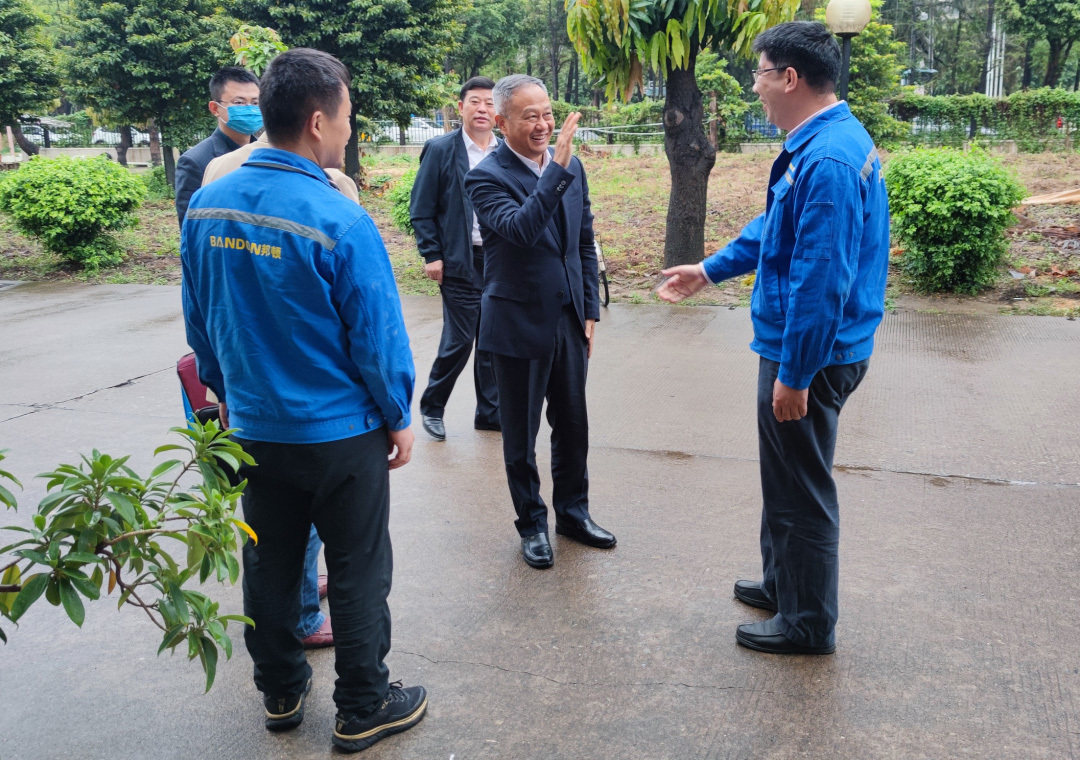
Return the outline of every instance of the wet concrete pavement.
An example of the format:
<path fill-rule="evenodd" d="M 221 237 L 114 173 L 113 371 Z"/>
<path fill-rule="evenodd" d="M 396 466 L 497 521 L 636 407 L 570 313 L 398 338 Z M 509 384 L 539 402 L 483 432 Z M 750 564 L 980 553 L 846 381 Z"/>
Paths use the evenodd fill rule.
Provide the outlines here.
<path fill-rule="evenodd" d="M 553 536 L 557 562 L 551 571 L 533 571 L 520 560 L 496 434 L 472 431 L 472 392 L 465 374 L 447 409 L 448 441 L 434 443 L 418 428 L 414 462 L 392 475 L 392 532 L 395 549 L 391 677 L 428 686 L 432 706 L 423 724 L 362 754 L 372 758 L 1080 758 L 1080 356 L 1080 321 L 900 313 L 886 315 L 868 378 L 843 411 L 837 457 L 842 520 L 840 616 L 835 656 L 779 658 L 736 647 L 734 626 L 765 617 L 730 596 L 734 579 L 757 576 L 758 477 L 754 415 L 755 365 L 747 310 L 616 305 L 603 314 L 589 380 L 592 514 L 620 538 L 614 552 L 593 551 Z M 53 607 L 37 605 L 0 649 L 0 758 L 302 758 L 331 756 L 333 654 L 314 652 L 315 685 L 302 728 L 281 737 L 265 733 L 241 635 L 212 692 L 203 696 L 201 670 L 181 656 L 155 658 L 159 632 L 142 616 L 103 601 L 91 605 L 81 632 Z M 177 288 L 35 285 L 0 291 L 0 448 L 12 449 L 4 464 L 23 479 L 22 511 L 0 515 L 0 523 L 26 524 L 44 486 L 31 477 L 92 447 L 132 456 L 142 470 L 181 413 L 173 364 L 185 347 Z M 422 390 L 438 341 L 441 313 L 436 299 L 406 298 L 405 310 Z M 240 588 L 210 588 L 228 609 L 240 611 Z M 551 491 L 545 439 L 537 446 L 546 494 Z"/>

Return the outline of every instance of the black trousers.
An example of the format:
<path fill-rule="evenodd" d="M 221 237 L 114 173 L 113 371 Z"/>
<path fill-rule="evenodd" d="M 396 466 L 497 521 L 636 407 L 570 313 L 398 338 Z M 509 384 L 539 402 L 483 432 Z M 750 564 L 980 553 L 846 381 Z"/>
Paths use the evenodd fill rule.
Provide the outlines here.
<path fill-rule="evenodd" d="M 585 392 L 588 362 L 588 344 L 573 307 L 563 307 L 557 327 L 554 351 L 544 359 L 525 359 L 493 354 L 500 401 L 499 409 L 505 464 L 511 497 L 517 514 L 515 525 L 521 537 L 548 531 L 547 508 L 539 493 L 540 482 L 535 460 L 535 446 L 544 399 L 548 401 L 547 418 L 551 428 L 551 461 L 553 488 L 553 506 L 557 520 L 581 521 L 590 517 L 588 505 L 588 422 Z"/>
<path fill-rule="evenodd" d="M 337 676 L 334 698 L 339 710 L 364 717 L 375 710 L 388 691 L 388 669 L 383 661 L 390 648 L 391 624 L 387 601 L 392 579 L 392 551 L 388 528 L 389 490 L 386 429 L 382 428 L 353 438 L 318 444 L 283 444 L 236 439 L 256 459 L 257 467 L 242 466 L 241 475 L 249 480 L 242 499 L 245 520 L 258 535 L 258 544 L 248 540 L 243 549 L 243 585 L 245 614 L 256 623 L 245 630 L 245 643 L 254 662 L 254 682 L 262 693 L 280 697 L 301 692 L 312 672 L 296 629 L 299 616 L 300 588 L 310 527 L 314 524 L 324 544 L 328 575 L 328 598 L 334 631 Z"/>
<path fill-rule="evenodd" d="M 474 263 L 477 279 L 471 280 L 444 276 L 440 289 L 443 305 L 443 329 L 437 357 L 430 372 L 427 386 L 419 402 L 422 415 L 441 418 L 457 379 L 466 365 L 478 335 L 484 265 L 482 249 L 474 246 Z M 479 424 L 494 424 L 498 419 L 498 392 L 490 353 L 477 349 L 474 364 L 474 383 L 477 402 L 474 421 Z"/>
<path fill-rule="evenodd" d="M 759 452 L 763 503 L 760 543 L 763 565 L 763 591 L 778 604 L 778 625 L 787 638 L 804 646 L 822 647 L 834 644 L 838 607 L 838 572 L 839 506 L 832 471 L 839 414 L 848 397 L 858 387 L 867 372 L 869 361 L 823 368 L 813 379 L 809 387 L 807 416 L 797 421 L 777 422 L 772 409 L 773 388 L 781 365 L 761 357 L 759 364 L 758 399 Z"/>

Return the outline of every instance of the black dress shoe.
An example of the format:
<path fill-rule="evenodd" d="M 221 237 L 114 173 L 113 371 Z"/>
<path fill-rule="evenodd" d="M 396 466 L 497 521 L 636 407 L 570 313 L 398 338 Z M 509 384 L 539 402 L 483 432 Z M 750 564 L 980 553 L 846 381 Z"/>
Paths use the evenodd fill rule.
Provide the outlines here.
<path fill-rule="evenodd" d="M 539 533 L 534 535 L 524 536 L 521 539 L 523 557 L 526 563 L 535 568 L 543 569 L 553 566 L 553 554 L 547 533 Z"/>
<path fill-rule="evenodd" d="M 502 429 L 499 420 L 489 421 L 483 421 L 477 418 L 474 422 L 474 427 L 476 430 L 501 432 Z"/>
<path fill-rule="evenodd" d="M 577 523 L 556 523 L 556 533 L 595 548 L 601 548 L 605 549 L 614 547 L 617 542 L 614 535 L 599 526 L 589 518 Z"/>
<path fill-rule="evenodd" d="M 446 436 L 444 424 L 442 418 L 422 415 L 422 425 L 425 431 L 436 440 L 441 441 L 445 440 Z"/>
<path fill-rule="evenodd" d="M 778 611 L 776 602 L 768 598 L 763 591 L 761 583 L 747 580 L 737 580 L 734 586 L 734 597 L 747 605 L 774 612 Z"/>
<path fill-rule="evenodd" d="M 835 644 L 823 647 L 810 647 L 797 644 L 786 637 L 780 630 L 775 618 L 756 623 L 738 625 L 736 636 L 737 643 L 745 647 L 762 652 L 777 654 L 832 654 L 835 650 Z"/>

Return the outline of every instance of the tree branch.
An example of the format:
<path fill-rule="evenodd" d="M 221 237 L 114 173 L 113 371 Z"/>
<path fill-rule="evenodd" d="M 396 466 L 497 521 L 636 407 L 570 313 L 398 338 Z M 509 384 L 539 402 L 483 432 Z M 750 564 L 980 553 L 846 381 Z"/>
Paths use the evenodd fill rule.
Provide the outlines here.
<path fill-rule="evenodd" d="M 22 590 L 22 585 L 0 585 L 0 593 L 16 593 Z"/>

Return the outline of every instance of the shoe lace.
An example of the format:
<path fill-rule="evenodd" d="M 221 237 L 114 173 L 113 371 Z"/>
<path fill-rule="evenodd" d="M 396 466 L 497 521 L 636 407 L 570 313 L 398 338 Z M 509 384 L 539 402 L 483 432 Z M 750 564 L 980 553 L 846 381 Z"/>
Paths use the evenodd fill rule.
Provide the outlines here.
<path fill-rule="evenodd" d="M 384 708 L 392 702 L 406 701 L 407 698 L 403 691 L 403 684 L 400 680 L 398 681 L 390 682 L 388 693 L 380 707 L 380 709 Z"/>

